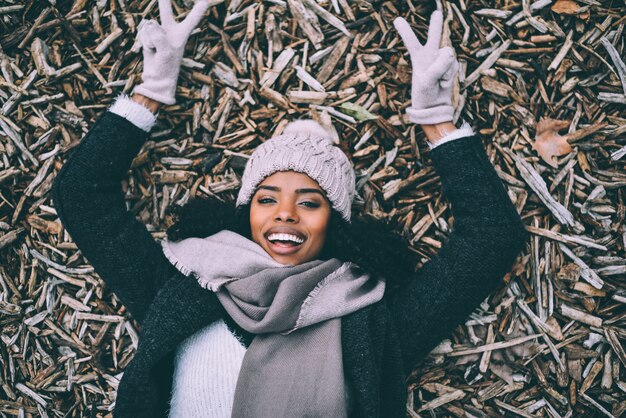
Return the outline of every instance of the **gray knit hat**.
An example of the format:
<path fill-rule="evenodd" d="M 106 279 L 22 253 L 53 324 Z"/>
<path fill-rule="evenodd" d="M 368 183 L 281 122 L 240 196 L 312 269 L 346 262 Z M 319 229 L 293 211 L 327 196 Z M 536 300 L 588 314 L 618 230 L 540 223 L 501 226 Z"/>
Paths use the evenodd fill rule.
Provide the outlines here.
<path fill-rule="evenodd" d="M 242 178 L 242 183 L 236 203 L 237 207 L 249 202 L 258 184 L 262 182 L 264 178 L 276 172 L 289 170 L 304 173 L 316 181 L 325 192 L 332 205 L 342 216 L 346 221 L 350 222 L 352 201 L 355 194 L 355 174 L 351 163 L 342 150 L 334 145 L 329 133 L 318 123 L 312 120 L 298 120 L 288 124 L 281 135 L 273 137 L 257 147 L 247 162 Z"/>

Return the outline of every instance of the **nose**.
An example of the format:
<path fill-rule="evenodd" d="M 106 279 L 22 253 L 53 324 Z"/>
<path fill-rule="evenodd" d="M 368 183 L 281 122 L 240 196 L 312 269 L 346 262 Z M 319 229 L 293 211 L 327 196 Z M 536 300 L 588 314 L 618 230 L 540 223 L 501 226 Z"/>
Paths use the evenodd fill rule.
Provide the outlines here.
<path fill-rule="evenodd" d="M 276 207 L 277 209 L 275 215 L 275 220 L 281 220 L 287 222 L 296 222 L 298 219 L 294 203 L 287 199 L 282 199 Z"/>

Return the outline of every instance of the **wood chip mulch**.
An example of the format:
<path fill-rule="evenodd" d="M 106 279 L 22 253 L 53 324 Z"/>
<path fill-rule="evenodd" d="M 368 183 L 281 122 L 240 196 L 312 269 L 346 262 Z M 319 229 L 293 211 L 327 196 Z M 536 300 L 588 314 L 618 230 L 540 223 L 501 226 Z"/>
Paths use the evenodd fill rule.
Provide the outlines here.
<path fill-rule="evenodd" d="M 425 262 L 437 252 L 450 233 L 451 211 L 431 164 L 423 131 L 408 122 L 403 112 L 410 103 L 410 59 L 392 23 L 395 16 L 405 16 L 424 40 L 431 11 L 439 4 L 447 20 L 446 41 L 455 48 L 461 66 L 454 94 L 457 125 L 464 119 L 483 135 L 486 149 L 532 237 L 500 287 L 409 376 L 407 417 L 597 417 L 620 417 L 626 409 L 626 257 L 625 199 L 626 123 L 625 5 L 623 1 L 559 0 L 472 2 L 341 0 L 319 3 L 314 0 L 216 1 L 188 42 L 175 104 L 162 110 L 151 137 L 133 163 L 125 187 L 130 207 L 157 239 L 164 236 L 170 208 L 199 195 L 234 198 L 247 157 L 258 144 L 306 113 L 336 128 L 336 140 L 356 165 L 358 194 L 355 210 L 393 224 Z M 140 328 L 83 257 L 59 221 L 49 192 L 56 174 L 94 121 L 120 93 L 129 93 L 140 80 L 143 56 L 134 39 L 141 19 L 158 19 L 157 0 L 2 0 L 0 12 L 0 416 L 111 417 L 118 380 L 134 354 Z M 194 1 L 176 0 L 173 9 L 181 19 Z"/>

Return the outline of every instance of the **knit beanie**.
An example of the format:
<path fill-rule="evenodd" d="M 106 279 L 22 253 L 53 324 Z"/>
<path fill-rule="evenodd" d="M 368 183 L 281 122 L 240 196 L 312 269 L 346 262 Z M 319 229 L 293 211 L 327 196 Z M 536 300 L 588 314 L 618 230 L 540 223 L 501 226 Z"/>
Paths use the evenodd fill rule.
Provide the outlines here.
<path fill-rule="evenodd" d="M 309 119 L 294 121 L 288 124 L 281 135 L 275 136 L 258 146 L 247 161 L 241 181 L 242 185 L 239 191 L 236 206 L 247 204 L 250 200 L 258 184 L 262 182 L 264 178 L 276 172 L 289 170 L 304 173 L 316 181 L 325 192 L 334 209 L 338 211 L 346 221 L 350 223 L 352 201 L 355 194 L 355 174 L 351 163 L 343 151 L 334 145 L 328 131 L 315 121 Z"/>

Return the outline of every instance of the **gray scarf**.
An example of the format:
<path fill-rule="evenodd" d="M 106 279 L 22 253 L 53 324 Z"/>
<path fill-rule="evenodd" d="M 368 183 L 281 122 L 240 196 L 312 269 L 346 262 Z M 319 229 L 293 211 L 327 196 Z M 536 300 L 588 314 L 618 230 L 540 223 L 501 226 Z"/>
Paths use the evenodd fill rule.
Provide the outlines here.
<path fill-rule="evenodd" d="M 355 264 L 335 259 L 309 261 L 296 266 L 279 264 L 258 244 L 232 231 L 224 230 L 205 238 L 188 238 L 178 242 L 162 241 L 163 250 L 168 259 L 184 274 L 196 278 L 201 286 L 215 292 L 226 311 L 242 328 L 256 335 L 245 354 L 236 387 L 232 417 L 347 417 L 341 345 L 341 317 L 361 309 L 382 299 L 385 288 L 384 278 L 371 278 Z"/>

